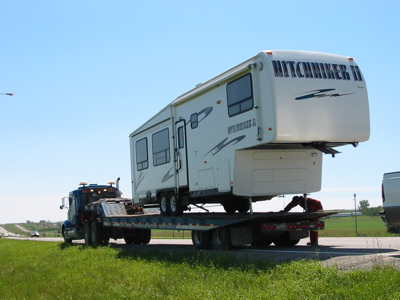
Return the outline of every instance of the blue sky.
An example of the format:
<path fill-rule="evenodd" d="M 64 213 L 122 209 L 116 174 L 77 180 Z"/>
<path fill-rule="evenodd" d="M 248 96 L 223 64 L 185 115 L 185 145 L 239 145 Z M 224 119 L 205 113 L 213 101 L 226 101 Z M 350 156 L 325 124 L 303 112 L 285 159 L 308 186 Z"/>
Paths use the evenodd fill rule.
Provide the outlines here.
<path fill-rule="evenodd" d="M 16 1 L 2 0 L 0 4 L 2 15 L 0 19 L 1 44 L 0 51 L 0 93 L 13 92 L 13 97 L 0 95 L 0 224 L 16 222 L 47 220 L 58 221 L 66 218 L 66 211 L 59 211 L 60 199 L 77 187 L 80 181 L 100 184 L 121 177 L 121 187 L 125 197 L 131 197 L 129 149 L 128 135 L 179 95 L 263 50 L 277 49 L 306 50 L 333 53 L 354 57 L 363 72 L 368 88 L 371 118 L 371 139 L 355 148 L 345 146 L 337 150 L 343 152 L 334 158 L 324 155 L 322 191 L 310 196 L 322 200 L 325 209 L 354 209 L 353 193 L 357 193 L 357 201 L 367 199 L 373 207 L 381 204 L 380 186 L 383 173 L 400 170 L 399 108 L 400 104 L 397 88 L 400 84 L 398 51 L 400 23 L 397 15 L 400 8 L 399 1 L 173 1 Z M 257 209 L 263 211 L 279 210 L 291 196 L 257 204 Z"/>

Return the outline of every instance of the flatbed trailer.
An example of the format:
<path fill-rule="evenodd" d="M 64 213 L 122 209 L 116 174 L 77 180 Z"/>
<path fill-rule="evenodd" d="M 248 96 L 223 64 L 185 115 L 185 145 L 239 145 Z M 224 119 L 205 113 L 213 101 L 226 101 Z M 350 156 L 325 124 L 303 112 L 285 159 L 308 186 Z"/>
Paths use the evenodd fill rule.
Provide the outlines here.
<path fill-rule="evenodd" d="M 89 244 L 97 244 L 108 243 L 109 238 L 123 237 L 127 243 L 146 244 L 151 240 L 151 229 L 174 230 L 186 230 L 191 231 L 193 244 L 196 249 L 230 249 L 250 244 L 255 247 L 267 246 L 272 243 L 278 246 L 295 246 L 300 239 L 308 237 L 310 230 L 324 230 L 324 222 L 319 219 L 337 213 L 336 211 L 318 212 L 294 212 L 290 213 L 278 212 L 254 213 L 232 213 L 234 214 L 209 212 L 193 213 L 185 213 L 180 216 L 165 216 L 154 213 L 145 213 L 140 210 L 130 215 L 126 210 L 126 200 L 112 199 L 103 199 L 95 203 L 90 204 L 86 207 L 85 220 L 87 231 L 85 229 L 85 241 Z"/>

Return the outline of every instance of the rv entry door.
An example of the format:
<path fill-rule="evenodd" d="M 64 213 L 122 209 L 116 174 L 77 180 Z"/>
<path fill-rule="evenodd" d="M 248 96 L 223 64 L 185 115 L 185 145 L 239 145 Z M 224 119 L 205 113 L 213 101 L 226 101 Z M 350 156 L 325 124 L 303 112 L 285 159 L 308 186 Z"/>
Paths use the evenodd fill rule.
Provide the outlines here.
<path fill-rule="evenodd" d="M 177 177 L 177 187 L 183 187 L 188 185 L 187 158 L 186 130 L 186 124 L 185 120 L 180 120 L 175 123 L 175 134 L 176 138 L 175 153 L 175 165 Z"/>

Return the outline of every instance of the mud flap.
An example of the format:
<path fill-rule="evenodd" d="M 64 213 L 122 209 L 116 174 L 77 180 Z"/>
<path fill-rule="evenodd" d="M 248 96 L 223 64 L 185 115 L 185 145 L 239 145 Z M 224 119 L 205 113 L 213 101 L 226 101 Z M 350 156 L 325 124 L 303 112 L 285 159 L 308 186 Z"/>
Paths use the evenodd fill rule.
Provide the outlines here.
<path fill-rule="evenodd" d="M 230 228 L 231 240 L 232 245 L 235 246 L 241 246 L 247 244 L 251 244 L 253 241 L 253 235 L 251 226 L 246 226 L 236 227 L 236 226 Z"/>

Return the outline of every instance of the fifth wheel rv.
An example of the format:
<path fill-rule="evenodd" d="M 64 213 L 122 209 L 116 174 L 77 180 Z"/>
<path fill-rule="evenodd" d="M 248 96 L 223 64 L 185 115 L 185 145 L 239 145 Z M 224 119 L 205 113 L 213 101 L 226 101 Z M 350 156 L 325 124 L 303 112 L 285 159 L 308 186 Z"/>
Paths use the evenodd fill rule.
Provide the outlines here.
<path fill-rule="evenodd" d="M 162 215 L 181 215 L 189 206 L 210 203 L 221 203 L 227 213 L 250 211 L 252 202 L 267 200 L 282 194 L 308 194 L 321 190 L 322 153 L 334 155 L 338 153 L 336 147 L 351 144 L 355 146 L 360 142 L 368 140 L 370 132 L 368 99 L 366 85 L 360 69 L 352 58 L 333 54 L 302 51 L 275 50 L 262 52 L 198 86 L 177 98 L 136 130 L 130 136 L 133 203 L 159 206 Z"/>

